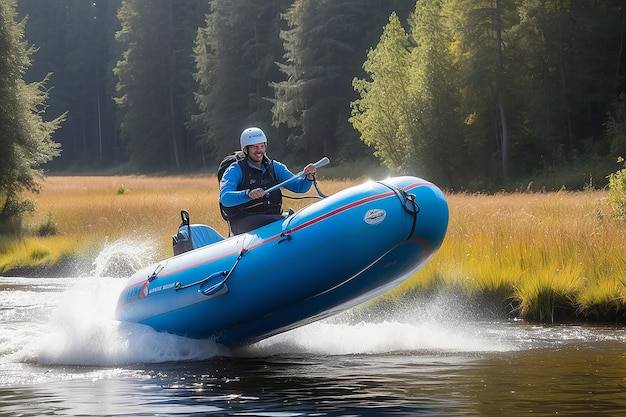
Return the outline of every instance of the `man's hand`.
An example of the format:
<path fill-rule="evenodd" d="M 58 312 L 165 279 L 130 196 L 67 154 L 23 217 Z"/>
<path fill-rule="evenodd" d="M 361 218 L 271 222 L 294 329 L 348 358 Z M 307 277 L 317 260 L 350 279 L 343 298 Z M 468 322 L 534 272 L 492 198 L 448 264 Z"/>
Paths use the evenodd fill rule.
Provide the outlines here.
<path fill-rule="evenodd" d="M 265 190 L 261 188 L 257 188 L 248 192 L 248 197 L 254 200 L 254 199 L 258 199 L 263 197 L 265 194 Z"/>
<path fill-rule="evenodd" d="M 306 166 L 305 167 L 303 171 L 306 176 L 315 174 L 317 169 L 315 165 L 312 163 L 311 163 Z"/>

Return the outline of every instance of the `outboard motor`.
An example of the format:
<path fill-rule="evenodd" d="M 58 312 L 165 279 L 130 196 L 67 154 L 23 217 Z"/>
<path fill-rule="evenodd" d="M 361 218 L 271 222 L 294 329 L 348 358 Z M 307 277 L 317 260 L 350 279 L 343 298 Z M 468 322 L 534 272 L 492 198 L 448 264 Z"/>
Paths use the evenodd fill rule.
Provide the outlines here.
<path fill-rule="evenodd" d="M 174 256 L 205 246 L 206 246 L 224 239 L 217 231 L 207 225 L 199 224 L 190 224 L 190 217 L 188 211 L 184 209 L 181 212 L 181 219 L 182 221 L 177 233 L 172 236 Z"/>

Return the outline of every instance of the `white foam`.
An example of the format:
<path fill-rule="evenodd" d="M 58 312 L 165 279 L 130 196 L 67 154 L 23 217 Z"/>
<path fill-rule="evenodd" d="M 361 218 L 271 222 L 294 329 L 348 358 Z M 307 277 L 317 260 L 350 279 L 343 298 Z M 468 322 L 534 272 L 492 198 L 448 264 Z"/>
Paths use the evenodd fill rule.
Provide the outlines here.
<path fill-rule="evenodd" d="M 29 325 L 6 330 L 0 341 L 1 362 L 25 362 L 41 364 L 80 365 L 117 365 L 135 363 L 199 360 L 223 354 L 223 348 L 209 341 L 201 341 L 157 332 L 146 326 L 129 323 L 121 323 L 113 319 L 118 294 L 125 284 L 125 280 L 110 278 L 76 278 L 72 287 L 62 294 L 47 293 L 48 296 L 59 296 L 55 306 L 43 306 L 50 311 L 47 317 L 40 317 L 42 309 L 33 309 Z"/>
<path fill-rule="evenodd" d="M 342 324 L 322 321 L 259 342 L 247 350 L 247 354 L 262 354 L 271 355 L 283 353 L 304 353 L 338 355 L 355 354 L 382 354 L 394 352 L 442 351 L 459 352 L 504 351 L 512 349 L 511 345 L 497 338 L 484 337 L 474 332 L 460 332 L 458 328 L 448 327 L 444 324 L 420 323 L 413 324 L 394 321 L 375 323 Z"/>

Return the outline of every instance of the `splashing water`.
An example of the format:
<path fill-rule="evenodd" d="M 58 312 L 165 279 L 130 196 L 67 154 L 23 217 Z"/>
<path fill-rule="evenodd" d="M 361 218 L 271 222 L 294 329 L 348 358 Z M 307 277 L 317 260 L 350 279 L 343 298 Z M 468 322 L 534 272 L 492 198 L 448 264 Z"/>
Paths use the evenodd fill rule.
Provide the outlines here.
<path fill-rule="evenodd" d="M 0 311 L 0 367 L 10 363 L 24 363 L 40 365 L 73 365 L 106 366 L 134 363 L 147 363 L 173 361 L 200 360 L 221 354 L 221 348 L 212 342 L 195 340 L 156 332 L 151 328 L 139 324 L 121 323 L 114 319 L 115 308 L 119 294 L 126 283 L 125 279 L 137 270 L 152 262 L 153 246 L 149 240 L 122 238 L 106 245 L 93 261 L 94 268 L 88 276 L 61 278 L 0 278 L 0 302 L 3 307 Z"/>
<path fill-rule="evenodd" d="M 26 290 L 18 298 L 15 293 L 10 300 L 7 292 L 1 302 L 14 312 L 21 311 L 19 319 L 0 325 L 0 363 L 26 363 L 40 365 L 116 366 L 134 363 L 147 363 L 202 360 L 218 356 L 259 356 L 282 354 L 380 354 L 399 351 L 480 351 L 511 350 L 511 344 L 500 340 L 501 334 L 487 335 L 478 328 L 434 322 L 391 317 L 381 321 L 352 323 L 349 315 L 342 315 L 288 332 L 233 352 L 210 341 L 191 339 L 158 332 L 146 326 L 133 323 L 121 323 L 113 318 L 118 295 L 126 283 L 124 279 L 105 277 L 83 277 L 33 280 L 25 277 L 16 283 Z M 15 277 L 10 285 L 16 285 Z"/>
<path fill-rule="evenodd" d="M 2 322 L 0 326 L 0 369 L 8 364 L 24 363 L 38 365 L 62 365 L 111 366 L 135 363 L 200 360 L 222 354 L 223 349 L 213 342 L 190 339 L 157 332 L 144 325 L 132 323 L 121 323 L 113 318 L 118 295 L 125 284 L 124 279 L 112 278 L 83 277 L 79 278 L 1 278 L 0 289 L 9 279 L 12 287 L 20 290 L 0 292 L 0 300 L 7 307 L 2 313 Z"/>
<path fill-rule="evenodd" d="M 73 365 L 110 367 L 138 363 L 150 363 L 205 360 L 219 356 L 268 356 L 286 354 L 350 355 L 354 354 L 375 355 L 397 352 L 501 352 L 532 348 L 543 343 L 555 346 L 570 340 L 590 340 L 594 335 L 583 328 L 571 327 L 545 329 L 539 326 L 524 326 L 519 323 L 503 322 L 469 322 L 463 319 L 454 321 L 434 320 L 421 314 L 421 308 L 433 311 L 446 308 L 440 302 L 422 306 L 409 306 L 397 316 L 380 317 L 376 320 L 355 322 L 349 313 L 315 323 L 284 333 L 235 351 L 231 351 L 208 340 L 198 340 L 157 332 L 146 326 L 133 323 L 121 323 L 113 318 L 118 295 L 126 283 L 124 279 L 105 277 L 57 278 L 8 278 L 0 278 L 0 335 L 0 380 L 4 372 L 24 375 L 23 366 Z"/>
<path fill-rule="evenodd" d="M 93 262 L 95 268 L 88 277 L 48 278 L 0 278 L 0 373 L 20 364 L 53 365 L 115 366 L 136 363 L 202 360 L 217 356 L 258 356 L 282 354 L 310 354 L 339 355 L 426 351 L 457 352 L 509 351 L 532 347 L 543 339 L 541 327 L 526 328 L 512 322 L 482 323 L 462 318 L 453 307 L 458 301 L 439 298 L 426 303 L 408 302 L 397 311 L 368 313 L 354 314 L 354 309 L 338 316 L 269 338 L 254 345 L 231 351 L 208 340 L 196 340 L 157 332 L 144 325 L 120 322 L 114 319 L 115 308 L 119 294 L 126 284 L 125 277 L 152 261 L 152 245 L 146 240 L 121 239 L 106 246 Z M 550 334 L 562 336 L 564 340 L 589 336 L 580 329 L 566 329 L 558 333 L 551 329 Z"/>
<path fill-rule="evenodd" d="M 94 270 L 91 271 L 91 275 L 97 277 L 128 277 L 137 270 L 149 263 L 153 262 L 154 248 L 152 242 L 147 239 L 134 239 L 123 237 L 111 243 L 105 243 L 105 246 L 93 262 Z"/>

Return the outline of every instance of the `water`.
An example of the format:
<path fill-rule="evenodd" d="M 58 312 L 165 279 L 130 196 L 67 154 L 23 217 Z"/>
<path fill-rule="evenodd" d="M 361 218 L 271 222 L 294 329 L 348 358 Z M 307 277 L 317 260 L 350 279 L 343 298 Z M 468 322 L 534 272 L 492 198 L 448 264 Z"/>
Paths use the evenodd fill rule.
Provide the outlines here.
<path fill-rule="evenodd" d="M 142 325 L 119 323 L 112 319 L 117 295 L 126 282 L 124 278 L 98 276 L 99 264 L 93 272 L 83 277 L 51 278 L 28 278 L 0 277 L 0 416 L 70 415 L 75 416 L 192 416 L 223 415 L 285 417 L 296 416 L 374 416 L 563 415 L 626 416 L 626 333 L 623 327 L 563 326 L 538 326 L 512 321 L 478 321 L 458 315 L 443 298 L 424 305 L 407 305 L 384 319 L 361 320 L 366 315 L 350 313 L 289 332 L 233 352 L 212 343 L 157 333 Z"/>

